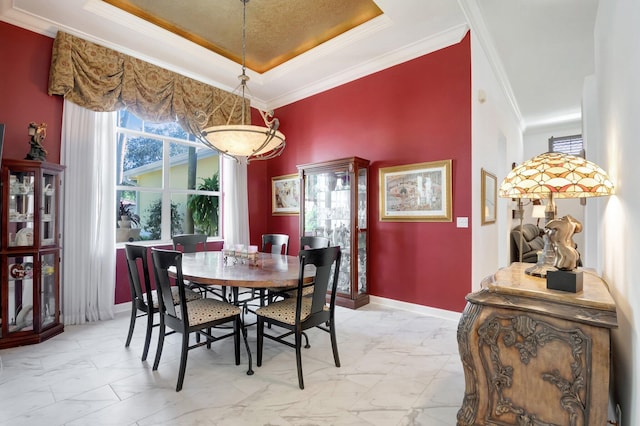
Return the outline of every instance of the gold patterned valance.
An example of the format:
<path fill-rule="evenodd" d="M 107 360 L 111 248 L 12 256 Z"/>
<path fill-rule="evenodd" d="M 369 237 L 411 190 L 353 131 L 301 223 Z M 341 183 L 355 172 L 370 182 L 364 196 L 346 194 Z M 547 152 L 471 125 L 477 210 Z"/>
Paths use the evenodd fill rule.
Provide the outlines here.
<path fill-rule="evenodd" d="M 50 95 L 62 95 L 68 100 L 85 108 L 97 111 L 113 111 L 126 108 L 142 119 L 153 122 L 177 121 L 185 130 L 194 129 L 229 123 L 236 124 L 241 122 L 241 108 L 232 109 L 235 96 L 241 104 L 242 99 L 225 91 L 197 81 L 110 49 L 59 31 L 54 41 L 48 91 Z M 234 115 L 229 121 L 230 110 Z"/>

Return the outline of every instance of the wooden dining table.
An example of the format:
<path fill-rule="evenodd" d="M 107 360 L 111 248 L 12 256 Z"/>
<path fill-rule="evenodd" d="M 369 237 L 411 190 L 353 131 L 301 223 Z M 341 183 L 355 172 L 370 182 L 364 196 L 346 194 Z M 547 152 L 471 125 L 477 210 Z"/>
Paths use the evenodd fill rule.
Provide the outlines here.
<path fill-rule="evenodd" d="M 264 302 L 264 291 L 270 289 L 278 289 L 294 287 L 298 285 L 300 262 L 297 256 L 266 253 L 257 253 L 257 258 L 254 262 L 246 259 L 227 256 L 220 251 L 205 251 L 193 253 L 182 253 L 182 271 L 184 279 L 201 286 L 220 286 L 224 288 L 230 288 L 232 294 L 231 301 L 236 304 L 244 304 L 242 323 L 242 331 L 248 356 L 248 375 L 253 374 L 251 353 L 247 338 L 247 325 L 244 318 L 248 300 L 240 298 L 239 288 L 244 288 L 258 291 L 260 304 Z M 310 283 L 314 280 L 315 269 L 312 265 L 308 265 L 304 271 L 305 283 Z M 170 274 L 175 275 L 175 270 L 170 270 Z"/>
<path fill-rule="evenodd" d="M 265 253 L 258 253 L 256 262 L 224 255 L 222 251 L 203 251 L 205 252 L 187 253 L 182 254 L 182 265 L 183 277 L 187 280 L 203 285 L 214 285 L 235 288 L 268 289 L 272 288 L 293 287 L 297 286 L 299 274 L 299 258 L 295 256 Z M 309 282 L 313 279 L 314 271 L 313 266 L 308 266 L 305 277 Z"/>

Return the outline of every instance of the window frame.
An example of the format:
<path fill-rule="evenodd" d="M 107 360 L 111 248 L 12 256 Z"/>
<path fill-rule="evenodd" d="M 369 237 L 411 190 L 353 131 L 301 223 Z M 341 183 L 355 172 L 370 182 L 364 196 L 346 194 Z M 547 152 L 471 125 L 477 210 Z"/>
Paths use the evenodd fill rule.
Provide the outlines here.
<path fill-rule="evenodd" d="M 140 119 L 143 130 L 131 129 L 120 126 L 120 110 L 117 118 L 115 132 L 117 141 L 122 134 L 127 139 L 138 137 L 157 140 L 162 143 L 162 160 L 160 160 L 162 167 L 161 187 L 134 186 L 121 184 L 124 176 L 120 177 L 121 182 L 115 184 L 116 200 L 116 210 L 121 199 L 116 195 L 123 191 L 134 191 L 140 193 L 144 192 L 160 194 L 161 206 L 161 235 L 159 240 L 138 240 L 137 243 L 148 244 L 158 244 L 171 243 L 171 203 L 173 195 L 196 195 L 217 196 L 220 214 L 218 216 L 218 231 L 216 236 L 208 236 L 207 241 L 223 241 L 223 222 L 222 218 L 223 204 L 222 187 L 223 189 L 222 154 L 215 152 L 218 157 L 218 191 L 212 191 L 171 187 L 170 182 L 171 174 L 167 171 L 171 170 L 171 157 L 170 152 L 172 143 L 201 149 L 205 146 L 200 142 L 144 131 L 146 120 Z M 125 244 L 127 242 L 116 242 L 117 247 Z M 154 125 L 163 123 L 150 123 Z M 120 168 L 120 163 L 115 166 Z"/>
<path fill-rule="evenodd" d="M 574 135 L 571 135 L 559 137 L 553 137 L 553 136 L 548 139 L 548 148 L 549 152 L 559 152 L 580 157 L 585 158 L 584 140 L 583 139 L 582 134 L 578 134 Z M 580 150 L 572 149 L 574 143 L 579 144 Z M 563 145 L 568 146 L 567 148 L 563 149 Z"/>

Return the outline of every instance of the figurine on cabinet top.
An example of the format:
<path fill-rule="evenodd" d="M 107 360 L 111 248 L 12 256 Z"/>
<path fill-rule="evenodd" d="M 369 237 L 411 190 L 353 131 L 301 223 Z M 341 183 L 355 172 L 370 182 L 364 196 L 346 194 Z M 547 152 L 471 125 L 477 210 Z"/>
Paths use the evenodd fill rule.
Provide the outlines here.
<path fill-rule="evenodd" d="M 560 270 L 575 270 L 577 266 L 580 255 L 576 248 L 576 245 L 572 238 L 574 234 L 582 231 L 582 224 L 570 215 L 567 215 L 563 217 L 549 221 L 545 226 L 545 231 L 549 236 L 550 241 L 552 242 L 556 253 L 554 266 Z"/>
<path fill-rule="evenodd" d="M 36 124 L 35 122 L 31 122 L 28 128 L 28 132 L 31 138 L 30 141 L 31 148 L 25 159 L 30 160 L 45 161 L 48 153 L 44 148 L 42 144 L 46 136 L 46 123 Z"/>

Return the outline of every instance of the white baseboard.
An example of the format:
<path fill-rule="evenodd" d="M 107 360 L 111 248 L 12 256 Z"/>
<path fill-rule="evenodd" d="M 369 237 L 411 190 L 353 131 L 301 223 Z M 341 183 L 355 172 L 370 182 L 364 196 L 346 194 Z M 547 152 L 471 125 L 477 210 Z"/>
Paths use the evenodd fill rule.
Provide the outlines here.
<path fill-rule="evenodd" d="M 126 302 L 114 305 L 114 313 L 130 312 L 131 310 L 131 302 L 129 301 L 130 302 Z"/>
<path fill-rule="evenodd" d="M 459 322 L 461 315 L 462 314 L 458 312 L 445 310 L 437 308 L 414 304 L 380 297 L 374 296 L 370 296 L 370 303 L 397 309 L 404 310 L 419 314 L 437 317 L 448 320 Z"/>

